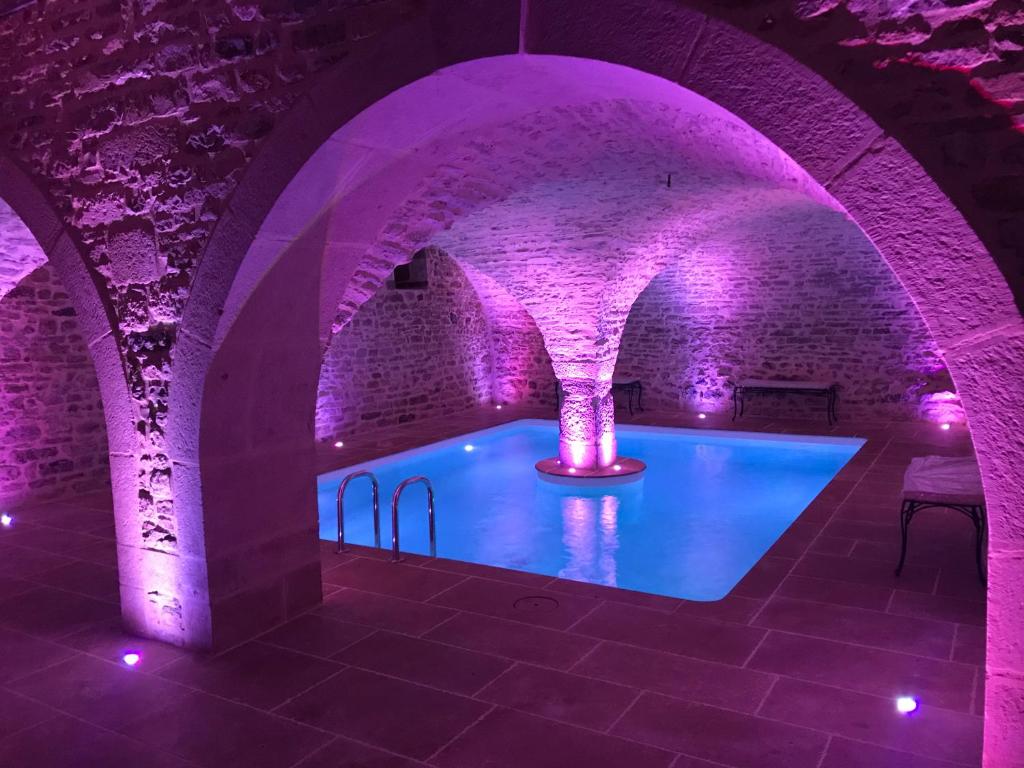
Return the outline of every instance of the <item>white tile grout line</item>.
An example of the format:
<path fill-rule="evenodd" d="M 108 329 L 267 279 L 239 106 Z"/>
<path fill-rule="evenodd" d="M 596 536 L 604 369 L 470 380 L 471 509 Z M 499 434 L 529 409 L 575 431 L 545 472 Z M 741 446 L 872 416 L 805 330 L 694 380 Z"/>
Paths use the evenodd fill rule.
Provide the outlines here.
<path fill-rule="evenodd" d="M 817 763 L 817 768 L 821 768 L 829 751 L 834 735 L 830 733 L 827 738 L 825 746 L 819 759 Z"/>
<path fill-rule="evenodd" d="M 479 702 L 489 704 L 482 714 L 458 733 L 427 757 L 425 762 L 430 763 L 442 752 L 471 730 L 493 712 L 498 709 L 498 705 L 485 702 Z M 473 701 L 479 701 L 474 698 Z"/>
<path fill-rule="evenodd" d="M 642 696 L 644 696 L 647 691 L 641 688 L 637 690 L 636 695 L 617 717 L 605 728 L 603 732 L 609 735 L 613 735 L 612 732 L 614 728 L 629 712 L 635 706 Z M 673 750 L 665 750 L 669 752 Z"/>

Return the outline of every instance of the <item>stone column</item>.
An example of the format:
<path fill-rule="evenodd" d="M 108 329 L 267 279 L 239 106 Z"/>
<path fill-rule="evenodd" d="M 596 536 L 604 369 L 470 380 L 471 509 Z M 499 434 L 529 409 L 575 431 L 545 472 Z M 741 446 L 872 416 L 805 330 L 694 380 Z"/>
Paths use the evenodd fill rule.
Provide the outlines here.
<path fill-rule="evenodd" d="M 563 395 L 560 413 L 559 458 L 562 463 L 580 469 L 598 469 L 614 465 L 617 455 L 614 415 L 614 405 L 611 393 L 611 376 L 606 379 L 584 379 L 564 378 L 560 380 Z"/>

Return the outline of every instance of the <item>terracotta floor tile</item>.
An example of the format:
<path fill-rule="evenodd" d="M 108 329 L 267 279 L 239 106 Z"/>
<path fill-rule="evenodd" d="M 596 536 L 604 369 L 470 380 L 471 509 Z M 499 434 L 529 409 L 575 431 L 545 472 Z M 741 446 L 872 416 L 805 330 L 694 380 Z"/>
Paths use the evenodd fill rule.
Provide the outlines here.
<path fill-rule="evenodd" d="M 341 737 L 336 737 L 331 742 L 298 764 L 295 768 L 427 768 L 424 763 L 365 746 Z"/>
<path fill-rule="evenodd" d="M 7 530 L 3 532 L 0 540 L 5 544 L 10 544 L 70 557 L 75 549 L 96 544 L 100 539 L 82 532 L 82 529 L 66 530 L 19 519 Z M 39 522 L 46 523 L 45 519 Z"/>
<path fill-rule="evenodd" d="M 799 518 L 775 541 L 766 554 L 773 556 L 789 558 L 798 558 L 803 555 L 807 548 L 818 535 L 821 529 L 820 524 L 809 522 Z"/>
<path fill-rule="evenodd" d="M 421 635 L 453 615 L 453 611 L 436 605 L 420 603 L 346 588 L 327 596 L 322 605 L 315 612 L 323 617 L 376 628 L 416 635 Z"/>
<path fill-rule="evenodd" d="M 668 768 L 674 756 L 668 752 L 508 709 L 499 708 L 489 714 L 444 749 L 432 762 L 440 768 L 565 768 L 572 766 L 600 768 Z"/>
<path fill-rule="evenodd" d="M 794 566 L 795 561 L 787 558 L 771 557 L 766 556 L 759 561 L 736 586 L 730 593 L 734 595 L 755 598 L 765 598 L 770 596 Z"/>
<path fill-rule="evenodd" d="M 695 619 L 676 614 L 668 615 L 644 609 L 609 603 L 605 603 L 576 626 L 574 632 L 595 637 L 722 663 L 742 665 L 764 635 L 763 630 L 739 625 Z"/>
<path fill-rule="evenodd" d="M 779 588 L 776 596 L 882 611 L 886 610 L 894 590 L 888 587 L 876 587 L 826 579 L 794 575 L 789 575 Z"/>
<path fill-rule="evenodd" d="M 496 704 L 524 711 L 540 716 L 602 731 L 607 729 L 635 699 L 638 693 L 634 689 L 584 676 L 523 664 L 517 664 L 488 685 L 476 697 Z"/>
<path fill-rule="evenodd" d="M 335 656 L 339 662 L 452 692 L 471 696 L 511 666 L 511 661 L 431 641 L 382 631 L 361 640 Z"/>
<path fill-rule="evenodd" d="M 428 569 L 434 569 L 467 576 L 474 576 L 512 583 L 530 587 L 542 587 L 553 581 L 553 577 L 545 575 L 496 567 L 474 563 L 439 558 L 426 560 L 420 567 Z"/>
<path fill-rule="evenodd" d="M 26 676 L 65 660 L 77 654 L 74 650 L 57 644 L 37 639 L 21 633 L 0 628 L 0 684 L 6 684 L 15 679 Z M 0 605 L 0 611 L 4 610 Z"/>
<path fill-rule="evenodd" d="M 38 637 L 51 639 L 72 633 L 93 624 L 119 616 L 118 605 L 48 587 L 40 587 L 39 589 L 12 597 L 0 604 L 0 621 L 5 627 Z"/>
<path fill-rule="evenodd" d="M 4 545 L 0 537 L 0 576 L 11 576 L 23 579 L 30 579 L 36 575 L 73 562 L 72 558 L 40 550 L 23 547 Z"/>
<path fill-rule="evenodd" d="M 237 766 L 247 768 L 290 768 L 332 739 L 330 735 L 294 722 L 235 703 L 226 701 L 202 693 L 193 693 L 172 704 L 146 712 L 134 725 L 134 732 L 140 735 L 151 749 L 160 749 L 176 755 L 204 768 L 225 768 Z M 125 768 L 132 764 L 113 764 Z"/>
<path fill-rule="evenodd" d="M 852 539 L 823 535 L 817 538 L 812 542 L 807 551 L 817 554 L 821 554 L 846 557 L 850 554 L 854 547 L 856 541 Z"/>
<path fill-rule="evenodd" d="M 986 618 L 986 607 L 984 603 L 941 595 L 927 595 L 897 590 L 888 611 L 895 614 L 984 627 Z"/>
<path fill-rule="evenodd" d="M 324 658 L 329 658 L 350 645 L 376 632 L 370 627 L 339 621 L 315 614 L 306 614 L 259 637 L 259 641 Z"/>
<path fill-rule="evenodd" d="M 975 669 L 967 665 L 819 639 L 773 632 L 765 638 L 748 664 L 751 668 L 808 681 L 891 698 L 911 692 L 933 705 L 969 713 Z"/>
<path fill-rule="evenodd" d="M 646 693 L 613 728 L 612 732 L 624 737 L 739 768 L 800 768 L 816 766 L 827 742 L 827 736 L 820 732 L 757 717 Z"/>
<path fill-rule="evenodd" d="M 897 751 L 837 737 L 833 737 L 820 768 L 959 768 L 960 764 L 934 760 L 909 753 Z"/>
<path fill-rule="evenodd" d="M 576 673 L 696 702 L 752 713 L 757 709 L 774 680 L 774 676 L 756 671 L 613 643 L 604 643 L 586 657 L 571 670 Z"/>
<path fill-rule="evenodd" d="M 566 629 L 592 610 L 599 602 L 591 598 L 565 594 L 500 582 L 471 577 L 430 601 L 434 604 L 555 629 Z"/>
<path fill-rule="evenodd" d="M 0 740 L 0 765 L 15 767 L 38 768 L 188 768 L 189 764 L 169 755 L 159 753 L 150 746 L 68 717 L 59 716 Z"/>
<path fill-rule="evenodd" d="M 9 598 L 32 590 L 37 588 L 38 584 L 32 581 L 10 577 L 0 576 L 0 603 Z M 2 557 L 2 552 L 0 552 L 0 557 Z"/>
<path fill-rule="evenodd" d="M 846 519 L 834 519 L 824 528 L 824 535 L 846 539 L 887 543 L 885 544 L 898 543 L 900 537 L 897 511 L 888 523 L 882 523 L 855 521 Z"/>
<path fill-rule="evenodd" d="M 404 563 L 393 563 L 374 560 L 363 557 L 356 557 L 327 572 L 323 577 L 326 583 L 413 600 L 424 601 L 462 581 L 464 576 L 436 570 L 425 569 Z"/>
<path fill-rule="evenodd" d="M 973 559 L 966 561 L 962 561 L 955 567 L 943 567 L 939 575 L 938 583 L 935 590 L 936 594 L 984 603 L 986 599 L 986 590 L 984 585 L 979 581 Z"/>
<path fill-rule="evenodd" d="M 546 588 L 549 591 L 581 596 L 638 606 L 668 613 L 675 611 L 682 601 L 676 598 L 616 588 L 603 585 L 558 578 L 551 581 Z"/>
<path fill-rule="evenodd" d="M 116 618 L 105 622 L 93 625 L 60 639 L 60 645 L 73 648 L 114 663 L 120 663 L 123 655 L 130 651 L 140 653 L 142 660 L 138 668 L 148 673 L 152 673 L 169 663 L 182 657 L 188 652 L 174 646 L 154 640 L 136 637 L 124 631 L 121 626 L 121 618 Z"/>
<path fill-rule="evenodd" d="M 986 633 L 985 628 L 967 625 L 959 625 L 956 630 L 952 659 L 956 661 L 980 666 L 984 664 L 986 647 Z"/>
<path fill-rule="evenodd" d="M 757 626 L 806 635 L 941 659 L 949 659 L 955 625 L 842 606 L 835 606 L 777 597 L 772 599 L 754 621 Z"/>
<path fill-rule="evenodd" d="M 977 765 L 981 758 L 982 722 L 980 718 L 932 706 L 927 702 L 911 717 L 897 713 L 893 699 L 848 691 L 780 677 L 761 710 L 762 715 L 786 722 L 822 729 L 844 737 L 931 758 Z"/>
<path fill-rule="evenodd" d="M 678 615 L 701 619 L 747 624 L 764 605 L 765 600 L 760 598 L 750 598 L 730 594 L 718 601 L 697 601 L 681 600 L 675 611 Z"/>
<path fill-rule="evenodd" d="M 159 676 L 186 686 L 262 709 L 269 710 L 336 673 L 342 668 L 339 664 L 268 644 L 250 642 L 214 657 L 190 655 L 171 663 L 159 671 Z"/>
<path fill-rule="evenodd" d="M 57 665 L 7 684 L 9 689 L 73 716 L 102 727 L 131 735 L 131 725 L 145 713 L 185 697 L 188 690 L 135 669 L 131 669 L 84 655 L 78 655 Z"/>
<path fill-rule="evenodd" d="M 311 725 L 421 760 L 425 759 L 446 744 L 485 713 L 491 705 L 357 669 L 350 668 L 290 702 L 281 710 L 281 714 Z"/>
<path fill-rule="evenodd" d="M 119 580 L 116 568 L 83 561 L 75 561 L 33 577 L 36 582 L 109 602 L 117 602 L 119 598 Z"/>
<path fill-rule="evenodd" d="M 58 712 L 49 707 L 17 694 L 0 688 L 0 741 L 14 733 L 41 723 L 58 716 Z"/>
<path fill-rule="evenodd" d="M 455 617 L 429 632 L 423 637 L 468 649 L 551 667 L 565 669 L 571 666 L 596 645 L 596 640 L 567 633 L 470 613 L 458 613 Z"/>
<path fill-rule="evenodd" d="M 872 561 L 807 553 L 796 565 L 793 570 L 794 575 L 813 577 L 868 586 L 932 593 L 938 573 L 937 569 L 920 567 L 908 563 L 900 577 L 896 577 L 893 570 L 897 561 Z"/>

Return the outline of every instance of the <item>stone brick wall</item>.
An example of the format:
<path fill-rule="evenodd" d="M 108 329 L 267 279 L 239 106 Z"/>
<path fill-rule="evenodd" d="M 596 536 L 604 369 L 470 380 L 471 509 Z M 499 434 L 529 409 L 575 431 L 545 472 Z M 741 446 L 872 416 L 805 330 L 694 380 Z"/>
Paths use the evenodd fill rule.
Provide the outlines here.
<path fill-rule="evenodd" d="M 386 284 L 358 310 L 347 325 L 332 337 L 321 370 L 315 427 L 318 439 L 342 438 L 361 427 L 383 427 L 459 412 L 482 404 L 539 401 L 554 394 L 554 377 L 538 330 L 522 307 L 496 302 L 492 293 L 479 294 L 457 263 L 442 252 L 430 248 L 427 259 L 428 287 L 420 289 L 398 289 Z"/>
<path fill-rule="evenodd" d="M 0 300 L 0 502 L 19 503 L 48 499 L 96 489 L 109 485 L 107 442 L 102 406 L 94 370 L 66 293 L 48 265 L 37 268 Z"/>
<path fill-rule="evenodd" d="M 726 383 L 743 378 L 820 379 L 839 382 L 841 417 L 869 420 L 917 418 L 923 395 L 954 389 L 936 346 L 911 300 L 866 239 L 854 237 L 835 214 L 801 212 L 798 218 L 774 223 L 808 232 L 782 239 L 774 229 L 728 242 L 714 243 L 691 253 L 685 263 L 660 273 L 639 297 L 627 320 L 617 362 L 617 374 L 635 376 L 643 380 L 645 405 L 661 408 L 712 411 L 731 410 L 731 389 Z M 790 397 L 750 402 L 753 413 L 806 414 L 818 406 Z"/>

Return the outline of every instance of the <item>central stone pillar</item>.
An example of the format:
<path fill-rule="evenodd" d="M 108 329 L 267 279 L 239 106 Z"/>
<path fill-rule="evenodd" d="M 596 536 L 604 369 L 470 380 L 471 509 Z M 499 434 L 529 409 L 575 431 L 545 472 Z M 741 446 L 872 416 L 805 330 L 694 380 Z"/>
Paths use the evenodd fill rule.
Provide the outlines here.
<path fill-rule="evenodd" d="M 559 460 L 565 465 L 579 469 L 603 469 L 614 465 L 617 457 L 617 445 L 615 433 L 614 404 L 611 393 L 611 377 L 602 380 L 588 379 L 564 379 L 560 381 L 563 395 L 560 412 Z"/>

